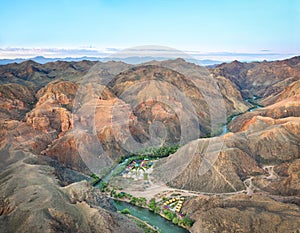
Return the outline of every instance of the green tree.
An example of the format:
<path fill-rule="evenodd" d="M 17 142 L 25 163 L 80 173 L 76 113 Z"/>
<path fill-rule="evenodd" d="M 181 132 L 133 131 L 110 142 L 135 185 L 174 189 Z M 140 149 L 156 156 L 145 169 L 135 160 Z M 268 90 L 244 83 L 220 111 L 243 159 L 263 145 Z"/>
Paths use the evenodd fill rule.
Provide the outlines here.
<path fill-rule="evenodd" d="M 165 215 L 168 220 L 172 220 L 172 214 L 170 212 Z"/>
<path fill-rule="evenodd" d="M 90 175 L 91 177 L 95 179 L 99 179 L 99 177 L 95 174 L 94 173 Z"/>
<path fill-rule="evenodd" d="M 192 219 L 188 217 L 185 217 L 181 220 L 183 220 L 183 224 L 186 226 L 191 227 L 193 225 L 194 221 L 193 219 L 192 221 Z"/>
<path fill-rule="evenodd" d="M 124 192 L 120 192 L 119 194 L 118 192 L 118 198 L 119 198 L 123 199 L 121 198 L 125 197 L 125 193 Z"/>
<path fill-rule="evenodd" d="M 137 201 L 137 198 L 136 197 L 132 197 L 130 201 L 130 203 L 135 205 Z"/>
<path fill-rule="evenodd" d="M 172 213 L 168 210 L 164 210 L 163 212 L 165 215 L 166 219 L 171 220 L 173 219 Z"/>
<path fill-rule="evenodd" d="M 140 206 L 145 206 L 147 202 L 146 198 L 142 197 L 141 197 L 137 199 L 137 205 Z"/>
<path fill-rule="evenodd" d="M 174 224 L 178 224 L 179 221 L 177 217 L 174 217 L 172 220 L 172 221 Z"/>
<path fill-rule="evenodd" d="M 110 193 L 110 196 L 113 197 L 116 193 L 116 192 L 113 188 Z"/>
<path fill-rule="evenodd" d="M 159 212 L 161 211 L 159 206 L 156 206 L 154 210 L 155 213 L 157 214 L 161 213 Z"/>
<path fill-rule="evenodd" d="M 156 204 L 155 198 L 152 198 L 149 202 L 148 206 L 150 210 L 154 211 L 157 205 Z"/>
<path fill-rule="evenodd" d="M 100 189 L 103 193 L 105 191 L 108 186 L 108 183 L 107 183 L 103 181 L 100 183 Z"/>

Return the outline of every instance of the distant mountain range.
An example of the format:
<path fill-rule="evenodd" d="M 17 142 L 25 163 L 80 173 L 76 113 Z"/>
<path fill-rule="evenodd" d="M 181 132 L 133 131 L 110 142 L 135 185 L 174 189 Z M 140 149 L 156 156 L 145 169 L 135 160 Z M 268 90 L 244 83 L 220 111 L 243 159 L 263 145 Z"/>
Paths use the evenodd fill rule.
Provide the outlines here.
<path fill-rule="evenodd" d="M 102 58 L 96 57 L 89 57 L 85 56 L 76 58 L 71 57 L 61 58 L 48 58 L 41 56 L 35 56 L 37 57 L 30 58 L 26 58 L 6 59 L 0 59 L 0 65 L 4 65 L 12 63 L 19 63 L 23 62 L 27 60 L 31 60 L 41 64 L 44 64 L 48 62 L 63 61 L 71 62 L 72 61 L 80 61 L 85 60 L 96 61 L 100 61 L 104 62 L 113 60 L 116 61 L 121 61 L 130 64 L 136 64 L 143 63 L 155 60 L 157 61 L 161 61 L 171 59 L 167 57 L 163 57 L 141 56 L 143 57 L 135 56 L 122 58 L 114 57 L 106 57 Z M 194 63 L 198 65 L 207 66 L 212 66 L 223 63 L 222 61 L 213 60 L 207 59 L 200 60 L 194 59 L 185 59 L 186 61 Z"/>

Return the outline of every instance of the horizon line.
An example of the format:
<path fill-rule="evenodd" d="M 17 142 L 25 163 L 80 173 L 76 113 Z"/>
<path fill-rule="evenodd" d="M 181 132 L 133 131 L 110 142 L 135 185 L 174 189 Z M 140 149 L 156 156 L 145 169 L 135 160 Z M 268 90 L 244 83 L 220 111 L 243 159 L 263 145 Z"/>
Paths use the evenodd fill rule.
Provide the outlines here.
<path fill-rule="evenodd" d="M 111 48 L 97 49 L 93 47 L 83 48 L 56 48 L 52 47 L 46 48 L 39 48 L 35 47 L 29 48 L 12 47 L 0 48 L 0 59 L 5 60 L 32 59 L 38 57 L 42 57 L 46 59 L 78 59 L 86 57 L 86 58 L 101 59 L 122 59 L 136 57 L 153 57 L 174 59 L 179 57 L 198 60 L 214 60 L 224 62 L 236 60 L 245 61 L 257 61 L 270 60 L 270 61 L 290 58 L 291 57 L 298 56 L 300 53 L 284 52 L 276 52 L 269 50 L 262 49 L 256 52 L 232 51 L 234 52 L 226 51 L 216 51 L 202 52 L 198 50 L 176 50 L 171 48 L 156 46 L 144 47 L 147 49 L 140 49 L 143 47 L 134 47 L 127 49 Z"/>

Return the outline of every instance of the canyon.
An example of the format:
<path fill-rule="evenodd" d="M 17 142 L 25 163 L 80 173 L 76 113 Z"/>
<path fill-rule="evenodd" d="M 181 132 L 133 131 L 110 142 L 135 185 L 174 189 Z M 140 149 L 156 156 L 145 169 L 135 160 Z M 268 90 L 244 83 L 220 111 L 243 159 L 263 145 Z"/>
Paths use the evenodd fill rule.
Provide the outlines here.
<path fill-rule="evenodd" d="M 173 60 L 153 61 L 135 65 L 112 61 L 105 62 L 87 61 L 71 62 L 59 61 L 40 64 L 30 60 L 17 64 L 0 65 L 0 152 L 1 158 L 0 189 L 0 232 L 144 232 L 132 219 L 117 212 L 110 197 L 90 184 L 92 174 L 102 176 L 122 158 L 151 147 L 181 145 L 176 152 L 154 163 L 150 179 L 153 184 L 162 187 L 155 193 L 151 194 L 151 190 L 134 190 L 127 187 L 126 192 L 132 191 L 148 198 L 168 190 L 184 191 L 189 197 L 183 204 L 182 212 L 195 221 L 189 232 L 250 232 L 281 232 L 294 233 L 300 230 L 300 56 L 280 61 L 243 63 L 238 61 L 220 64 L 213 68 L 202 67 L 179 58 Z M 225 124 L 230 132 L 222 134 L 222 128 Z M 254 104 L 261 107 L 253 109 Z"/>

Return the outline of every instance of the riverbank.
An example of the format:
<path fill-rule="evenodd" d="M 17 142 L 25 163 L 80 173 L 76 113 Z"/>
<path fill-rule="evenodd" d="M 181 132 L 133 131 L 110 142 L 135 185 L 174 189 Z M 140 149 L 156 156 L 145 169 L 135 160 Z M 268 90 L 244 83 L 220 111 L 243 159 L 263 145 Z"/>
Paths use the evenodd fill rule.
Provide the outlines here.
<path fill-rule="evenodd" d="M 135 221 L 138 225 L 138 226 L 144 230 L 144 232 L 151 233 L 160 233 L 160 231 L 156 229 L 145 221 L 143 221 L 140 219 L 134 216 L 129 213 L 125 215 Z M 117 211 L 120 212 L 121 214 L 121 211 Z"/>
<path fill-rule="evenodd" d="M 171 210 L 172 209 L 165 205 L 166 200 L 177 199 L 177 197 L 179 201 L 178 194 L 176 199 L 174 195 L 168 198 L 166 198 L 166 197 L 157 202 L 156 203 L 155 198 L 152 198 L 148 203 L 145 201 L 139 201 L 132 203 L 132 201 L 131 197 L 136 198 L 131 195 L 127 195 L 126 193 L 122 196 L 126 198 L 121 198 L 109 197 L 109 198 L 113 199 L 115 204 L 119 202 L 126 203 L 132 206 L 137 208 L 141 208 L 147 210 L 156 215 L 159 215 L 167 221 L 175 225 L 185 229 L 189 230 L 193 223 L 192 219 L 188 218 L 183 214 L 178 211 L 178 212 Z M 181 198 L 180 199 L 182 203 L 186 199 L 181 196 Z M 138 198 L 136 199 L 146 199 L 142 197 Z"/>
<path fill-rule="evenodd" d="M 101 177 L 97 182 L 93 182 L 93 186 L 98 188 L 114 201 L 114 204 L 120 212 L 121 209 L 120 203 L 126 203 L 136 215 L 135 217 L 148 224 L 152 225 L 154 219 L 155 220 L 154 229 L 159 228 L 168 229 L 161 232 L 167 232 L 181 233 L 188 232 L 189 227 L 190 227 L 194 221 L 180 213 L 172 212 L 172 218 L 168 218 L 164 212 L 162 201 L 156 202 L 152 195 L 148 200 L 142 195 L 137 195 L 133 196 L 130 192 L 122 192 L 124 191 L 122 187 L 111 180 L 113 178 L 121 179 L 129 180 L 134 180 L 149 183 L 148 176 L 134 176 L 134 174 L 143 171 L 146 175 L 151 172 L 152 166 L 155 161 L 157 162 L 157 158 L 161 158 L 176 152 L 179 146 L 177 146 L 158 148 L 150 148 L 146 150 L 140 155 L 136 155 L 130 158 L 124 157 L 122 161 L 113 166 L 111 170 L 106 175 Z M 154 199 L 156 210 L 149 208 L 151 201 L 150 199 Z M 152 219 L 143 219 L 144 214 Z M 188 227 L 187 224 L 191 224 Z M 156 226 L 158 224 L 161 226 Z"/>
<path fill-rule="evenodd" d="M 216 136 L 221 136 L 226 134 L 227 133 L 231 131 L 228 128 L 228 124 L 234 120 L 234 119 L 243 114 L 247 112 L 251 112 L 255 110 L 256 109 L 264 107 L 264 106 L 256 102 L 258 101 L 255 101 L 261 98 L 256 96 L 255 96 L 252 98 L 246 99 L 245 101 L 253 106 L 249 108 L 244 112 L 237 113 L 232 115 L 227 118 L 227 123 L 222 126 L 222 130 L 220 134 Z"/>
<path fill-rule="evenodd" d="M 155 230 L 156 228 L 160 231 L 157 232 L 168 233 L 170 232 L 175 233 L 187 233 L 190 231 L 186 228 L 184 228 L 173 223 L 165 218 L 161 215 L 153 212 L 148 208 L 141 207 L 134 205 L 133 205 L 128 202 L 123 200 L 119 200 L 112 198 L 114 201 L 113 203 L 119 212 L 127 208 L 130 212 L 130 214 L 139 219 L 145 223 L 151 225 Z"/>

